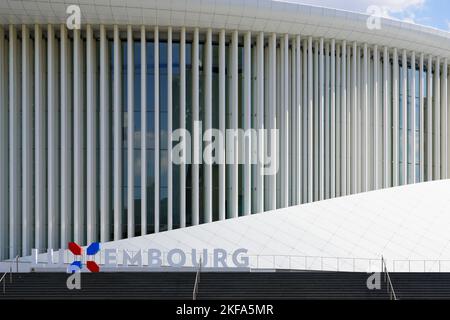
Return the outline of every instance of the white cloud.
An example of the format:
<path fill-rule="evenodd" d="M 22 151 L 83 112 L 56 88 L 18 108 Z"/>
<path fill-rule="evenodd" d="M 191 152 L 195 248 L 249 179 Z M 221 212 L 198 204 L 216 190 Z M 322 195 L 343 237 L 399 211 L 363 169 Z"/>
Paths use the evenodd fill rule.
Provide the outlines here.
<path fill-rule="evenodd" d="M 368 8 L 371 6 L 378 6 L 382 12 L 382 16 L 394 18 L 414 23 L 415 19 L 415 11 L 419 10 L 424 7 L 426 0 L 361 0 L 357 1 L 353 0 L 275 0 L 278 1 L 293 2 L 312 5 L 346 10 L 350 11 L 366 13 Z"/>
<path fill-rule="evenodd" d="M 368 7 L 373 5 L 386 8 L 390 11 L 394 12 L 398 12 L 413 8 L 420 8 L 425 4 L 425 0 L 358 0 L 360 1 L 348 0 L 275 0 L 278 1 L 293 2 L 313 5 L 348 10 L 352 11 L 365 12 Z"/>

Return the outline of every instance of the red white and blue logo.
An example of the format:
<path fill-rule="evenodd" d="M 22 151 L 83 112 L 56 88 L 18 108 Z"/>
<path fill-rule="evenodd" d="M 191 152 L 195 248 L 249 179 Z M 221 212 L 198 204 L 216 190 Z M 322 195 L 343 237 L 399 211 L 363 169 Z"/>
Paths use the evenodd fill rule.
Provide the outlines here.
<path fill-rule="evenodd" d="M 83 252 L 83 248 L 75 242 L 68 242 L 68 248 L 73 255 L 75 256 L 76 260 L 71 263 L 68 268 L 68 273 L 73 273 L 82 271 L 83 265 L 81 258 Z M 86 251 L 86 255 L 89 257 L 95 256 L 100 250 L 100 242 L 93 242 L 87 247 Z M 100 266 L 91 258 L 86 261 L 86 268 L 91 272 L 95 273 L 100 271 Z"/>

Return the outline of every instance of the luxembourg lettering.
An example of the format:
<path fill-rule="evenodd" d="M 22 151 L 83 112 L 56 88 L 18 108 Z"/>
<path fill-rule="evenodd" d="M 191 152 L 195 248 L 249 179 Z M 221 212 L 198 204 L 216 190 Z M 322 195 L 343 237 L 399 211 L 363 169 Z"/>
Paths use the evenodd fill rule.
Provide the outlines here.
<path fill-rule="evenodd" d="M 171 157 L 172 163 L 176 165 L 185 164 L 245 164 L 260 165 L 260 175 L 275 175 L 279 168 L 277 158 L 277 146 L 279 138 L 278 129 L 227 129 L 223 132 L 217 129 L 208 129 L 203 134 L 202 127 L 202 121 L 194 121 L 192 133 L 185 129 L 178 129 L 172 132 L 170 138 L 174 145 L 171 151 Z M 201 149 L 203 143 L 205 145 L 203 153 Z"/>
<path fill-rule="evenodd" d="M 128 251 L 130 250 L 103 249 L 97 254 L 102 256 L 101 263 L 101 267 L 117 267 L 121 266 L 126 267 L 133 266 L 142 267 L 157 268 L 163 266 L 167 266 L 176 268 L 187 267 L 198 267 L 201 260 L 201 265 L 216 268 L 249 268 L 249 258 L 247 254 L 248 250 L 243 248 L 239 248 L 231 252 L 220 248 L 216 248 L 212 250 L 204 249 L 199 250 L 193 249 L 188 253 L 181 249 L 176 248 L 164 253 L 158 249 L 148 248 L 150 249 Z M 56 267 L 63 265 L 63 256 L 60 256 L 59 263 L 54 263 L 52 254 L 48 253 L 48 266 L 54 265 Z M 32 265 L 37 266 L 37 259 L 32 259 Z"/>

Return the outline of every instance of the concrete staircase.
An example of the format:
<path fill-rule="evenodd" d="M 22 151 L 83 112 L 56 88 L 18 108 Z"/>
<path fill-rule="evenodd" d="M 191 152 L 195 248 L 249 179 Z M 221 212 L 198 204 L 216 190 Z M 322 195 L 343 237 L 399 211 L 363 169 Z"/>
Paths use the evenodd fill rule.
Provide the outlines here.
<path fill-rule="evenodd" d="M 198 299 L 389 299 L 384 282 L 381 290 L 369 290 L 366 285 L 369 274 L 363 273 L 331 272 L 255 272 L 253 273 L 241 273 L 237 274 L 231 273 L 202 273 L 199 288 Z"/>
<path fill-rule="evenodd" d="M 389 299 L 386 286 L 382 280 L 382 290 L 367 290 L 366 283 L 369 274 L 365 273 L 337 272 L 202 272 L 197 299 L 355 299 Z M 6 283 L 6 294 L 2 293 L 3 283 L 0 287 L 0 299 L 178 299 L 191 300 L 195 281 L 195 272 L 130 272 L 126 273 L 118 272 L 110 273 L 103 272 L 95 274 L 89 273 L 82 273 L 82 290 L 68 290 L 66 286 L 67 273 L 23 273 L 13 274 L 13 282 L 9 283 L 9 274 Z M 396 294 L 399 299 L 450 299 L 450 273 L 391 273 L 391 277 Z"/>
<path fill-rule="evenodd" d="M 195 273 L 189 272 L 153 272 L 149 273 L 135 272 L 122 273 L 118 272 L 110 273 L 81 273 L 81 290 L 71 290 L 67 289 L 66 282 L 69 274 L 63 273 L 46 273 L 25 273 L 13 274 L 13 282 L 9 283 L 9 275 L 7 276 L 6 289 L 6 293 L 2 294 L 2 286 L 0 289 L 0 299 L 192 299 L 192 295 L 195 278 Z"/>
<path fill-rule="evenodd" d="M 450 273 L 389 273 L 398 299 L 402 300 L 421 299 L 450 299 Z"/>

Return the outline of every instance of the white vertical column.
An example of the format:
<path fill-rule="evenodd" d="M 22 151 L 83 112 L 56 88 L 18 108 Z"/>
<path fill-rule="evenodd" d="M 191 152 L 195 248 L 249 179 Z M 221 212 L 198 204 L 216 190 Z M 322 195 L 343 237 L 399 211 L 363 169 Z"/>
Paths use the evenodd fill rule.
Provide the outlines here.
<path fill-rule="evenodd" d="M 74 223 L 73 227 L 74 237 L 74 241 L 81 244 L 84 244 L 84 216 L 85 212 L 84 207 L 84 184 L 85 174 L 83 168 L 84 157 L 83 142 L 83 126 L 84 122 L 83 115 L 82 87 L 81 45 L 80 30 L 73 30 L 73 99 L 74 135 Z"/>
<path fill-rule="evenodd" d="M 276 45 L 277 37 L 275 33 L 272 33 L 269 38 L 269 44 L 268 52 L 269 56 L 268 75 L 269 87 L 268 92 L 269 126 L 269 130 L 275 130 L 277 125 L 276 88 Z M 267 210 L 272 210 L 276 209 L 277 190 L 276 187 L 276 174 L 273 174 L 268 177 L 269 182 L 267 187 L 269 191 L 268 194 L 268 206 Z M 270 140 L 270 150 L 273 161 L 278 161 L 276 155 L 277 145 L 272 145 Z M 257 116 L 264 118 L 263 115 L 258 114 L 262 111 L 263 105 L 262 101 L 258 104 Z M 259 40 L 260 44 L 258 48 L 262 54 L 263 50 L 263 38 Z M 263 155 L 262 150 L 261 150 L 259 155 Z M 263 71 L 261 71 L 261 76 L 263 76 Z M 258 126 L 259 130 L 263 126 Z M 262 94 L 260 99 L 263 98 Z"/>
<path fill-rule="evenodd" d="M 303 41 L 302 69 L 302 89 L 303 93 L 302 100 L 303 104 L 302 113 L 302 153 L 303 151 L 302 160 L 302 175 L 303 179 L 302 184 L 302 203 L 306 203 L 308 200 L 308 40 L 306 37 Z"/>
<path fill-rule="evenodd" d="M 368 47 L 367 43 L 364 44 L 363 69 L 362 90 L 363 100 L 362 113 L 363 119 L 362 123 L 363 127 L 362 138 L 362 143 L 363 149 L 361 153 L 362 155 L 362 191 L 364 192 L 369 191 L 370 186 L 369 181 L 370 181 L 369 168 L 369 142 L 370 144 L 369 135 L 370 135 L 369 130 L 370 126 L 369 119 L 369 94 L 370 96 L 369 87 L 369 68 L 370 56 L 369 58 L 370 50 Z M 358 122 L 356 120 L 354 124 Z"/>
<path fill-rule="evenodd" d="M 180 112 L 179 116 L 180 122 L 180 129 L 186 129 L 186 31 L 184 27 L 181 29 L 180 40 L 180 92 L 179 96 L 180 102 Z M 179 188 L 180 196 L 180 227 L 182 228 L 186 226 L 186 165 L 184 161 L 180 166 L 180 184 Z M 186 138 L 183 136 L 184 151 L 187 147 Z M 225 187 L 222 192 L 225 193 Z M 187 156 L 184 153 L 183 156 Z M 225 204 L 225 200 L 223 203 Z"/>
<path fill-rule="evenodd" d="M 47 28 L 47 101 L 48 133 L 47 137 L 48 159 L 47 177 L 48 189 L 48 215 L 47 219 L 48 227 L 48 232 L 47 247 L 53 249 L 59 248 L 58 240 L 59 236 L 60 194 L 59 195 L 60 163 L 59 152 L 60 134 L 59 127 L 60 119 L 57 118 L 59 111 L 57 96 L 57 81 L 56 50 L 56 41 L 54 28 L 50 23 Z"/>
<path fill-rule="evenodd" d="M 324 124 L 325 120 L 324 113 L 325 115 L 324 96 L 324 42 L 323 38 L 320 38 L 319 53 L 319 200 L 323 200 L 325 191 L 325 135 Z"/>
<path fill-rule="evenodd" d="M 157 233 L 159 232 L 160 219 L 160 125 L 159 121 L 160 115 L 159 83 L 159 30 L 157 25 L 154 30 L 154 142 L 155 152 L 154 173 L 155 177 L 154 202 L 154 232 Z"/>
<path fill-rule="evenodd" d="M 141 26 L 140 30 L 141 42 L 141 85 L 141 146 L 140 144 L 141 152 L 141 195 L 141 235 L 147 234 L 147 187 L 148 183 L 147 178 L 147 105 L 147 51 L 145 26 Z M 157 27 L 155 30 L 155 60 L 156 62 L 157 48 Z M 159 92 L 155 90 L 155 100 Z M 155 132 L 155 137 L 159 136 L 159 132 Z M 155 111 L 155 122 L 158 117 Z M 155 210 L 155 220 L 157 215 Z M 158 67 L 155 63 L 155 69 Z M 155 79 L 156 77 L 156 71 L 155 73 Z M 155 86 L 157 85 L 155 80 Z"/>
<path fill-rule="evenodd" d="M 330 80 L 330 87 L 331 91 L 330 100 L 330 109 L 331 113 L 330 124 L 330 161 L 331 159 L 330 168 L 330 197 L 333 198 L 336 196 L 336 72 L 336 50 L 335 39 L 331 39 L 331 45 L 330 60 L 331 58 L 330 67 L 331 71 Z"/>
<path fill-rule="evenodd" d="M 419 136 L 420 161 L 419 159 L 420 167 L 420 182 L 425 182 L 425 152 L 424 148 L 425 142 L 425 124 L 424 119 L 425 115 L 424 110 L 424 54 L 422 53 L 420 54 L 419 71 L 419 117 L 420 121 Z"/>
<path fill-rule="evenodd" d="M 427 181 L 433 180 L 433 122 L 432 113 L 433 115 L 432 104 L 433 99 L 432 80 L 433 80 L 432 73 L 433 68 L 432 61 L 432 56 L 430 55 L 428 56 L 427 71 L 427 126 L 426 124 L 427 130 L 427 173 Z"/>
<path fill-rule="evenodd" d="M 20 178 L 21 174 L 20 161 L 20 148 L 21 144 L 20 137 L 20 101 L 18 89 L 19 87 L 18 61 L 18 50 L 17 31 L 14 25 L 9 25 L 9 249 L 10 247 L 9 256 L 12 258 L 21 252 L 21 191 Z"/>
<path fill-rule="evenodd" d="M 401 149 L 402 147 L 403 160 L 401 168 L 401 177 L 402 175 L 401 184 L 403 185 L 408 183 L 408 155 L 407 151 L 408 139 L 407 140 L 408 132 L 408 123 L 407 125 L 408 112 L 407 108 L 408 104 L 407 79 L 408 70 L 406 50 L 402 50 L 402 82 L 401 86 L 402 90 L 402 124 Z"/>
<path fill-rule="evenodd" d="M 297 205 L 300 201 L 299 195 L 300 183 L 299 175 L 300 165 L 300 159 L 296 157 L 302 153 L 298 149 L 299 143 L 298 139 L 301 128 L 301 118 L 299 115 L 300 110 L 298 106 L 302 94 L 297 92 L 298 83 L 297 82 L 297 73 L 299 68 L 302 68 L 297 63 L 297 38 L 295 35 L 291 41 L 290 60 L 291 64 L 290 71 L 290 115 L 291 113 L 290 128 L 291 141 L 290 148 L 290 160 L 291 176 L 290 185 L 291 193 L 289 205 Z"/>
<path fill-rule="evenodd" d="M 233 100 L 231 98 L 232 82 L 231 84 L 232 76 L 231 72 L 232 70 L 232 48 L 231 41 L 227 37 L 226 60 L 226 64 L 227 68 L 226 77 L 226 92 L 227 96 L 226 105 L 226 126 L 227 130 L 232 129 L 231 125 L 232 111 L 232 106 L 231 104 Z M 226 175 L 227 179 L 226 186 L 226 199 L 227 203 L 226 208 L 226 218 L 230 218 L 231 214 L 230 212 L 232 208 L 231 207 L 232 199 L 231 201 L 232 193 L 232 172 L 233 174 L 232 165 L 233 158 L 232 147 L 235 139 L 231 136 L 226 138 L 226 158 L 227 164 Z"/>
<path fill-rule="evenodd" d="M 434 161 L 434 180 L 438 180 L 441 178 L 440 147 L 441 149 L 440 137 L 441 133 L 440 126 L 441 117 L 440 110 L 441 106 L 440 99 L 440 57 L 437 57 L 435 63 L 435 69 L 433 85 L 434 91 L 434 112 L 435 110 L 434 117 L 434 153 L 433 157 Z"/>
<path fill-rule="evenodd" d="M 447 125 L 448 117 L 447 93 L 448 85 L 448 65 L 447 58 L 445 58 L 443 63 L 442 76 L 440 81 L 441 85 L 441 135 L 440 140 L 441 144 L 440 149 L 441 147 L 441 179 L 448 179 L 448 165 L 447 161 L 448 155 L 447 145 L 448 141 L 448 123 Z"/>
<path fill-rule="evenodd" d="M 244 89 L 244 128 L 245 132 L 250 132 L 251 126 L 251 32 L 246 32 L 244 40 L 244 85 L 243 83 Z M 251 134 L 247 134 L 244 139 L 245 157 L 244 170 L 244 191 L 244 215 L 251 215 L 251 155 L 252 145 Z"/>
<path fill-rule="evenodd" d="M 31 57 L 30 36 L 28 27 L 22 24 L 22 171 L 22 202 L 23 206 L 22 211 L 22 255 L 29 255 L 31 251 L 33 226 L 33 177 L 34 175 L 32 166 L 33 152 L 33 143 L 32 120 L 33 116 L 32 103 L 31 99 L 32 95 L 31 67 L 32 67 Z"/>
<path fill-rule="evenodd" d="M 281 44 L 283 46 L 282 55 L 283 53 L 282 61 L 283 88 L 282 95 L 283 93 L 282 115 L 281 122 L 283 127 L 281 128 L 283 132 L 282 135 L 282 161 L 281 166 L 282 170 L 281 187 L 281 207 L 283 208 L 288 206 L 289 202 L 289 121 L 290 117 L 289 112 L 289 46 L 289 39 L 287 34 L 283 35 L 283 40 Z"/>
<path fill-rule="evenodd" d="M 111 173 L 110 140 L 110 130 L 109 119 L 110 115 L 109 96 L 109 67 L 108 44 L 106 37 L 106 32 L 104 24 L 100 25 L 100 241 L 103 242 L 110 240 L 109 218 L 111 210 L 111 181 L 110 177 Z M 117 99 L 116 95 L 120 95 L 120 88 L 117 88 L 116 81 L 120 81 L 120 74 L 114 74 L 114 103 L 116 103 L 115 99 Z M 115 167 L 114 170 L 114 180 L 121 179 L 122 171 Z M 114 197 L 121 198 L 113 200 L 122 204 L 122 191 L 118 195 L 115 190 Z M 118 61 L 114 60 L 114 69 Z M 119 208 L 123 207 L 120 204 L 117 209 L 119 213 Z M 119 141 L 118 149 L 122 148 Z M 120 128 L 120 136 L 122 133 L 122 128 Z M 117 49 L 114 47 L 115 56 Z M 121 114 L 119 101 L 118 107 Z M 93 208 L 97 211 L 97 205 Z M 116 125 L 121 126 L 119 121 Z M 93 103 L 95 106 L 96 102 L 94 99 Z M 114 207 L 114 212 L 116 211 L 116 207 Z M 120 231 L 120 222 L 118 227 Z M 114 113 L 114 117 L 118 116 Z M 119 161 L 123 161 L 121 157 Z M 122 155 L 121 149 L 120 156 Z"/>
<path fill-rule="evenodd" d="M 364 114 L 365 109 L 364 96 L 364 49 L 364 45 L 357 47 L 357 56 L 356 79 L 357 104 L 356 113 L 356 133 L 354 134 L 350 133 L 350 142 L 354 135 L 356 142 L 356 164 L 357 168 L 356 172 L 356 193 L 364 191 L 363 183 L 364 159 L 364 152 L 365 148 L 364 143 L 365 138 L 364 135 L 365 131 Z M 354 122 L 355 121 L 351 120 L 353 128 Z M 370 75 L 367 75 L 368 80 Z M 370 85 L 368 82 L 368 88 Z"/>
<path fill-rule="evenodd" d="M 114 188 L 114 240 L 118 240 L 122 238 L 122 222 L 123 200 L 123 177 L 122 142 L 122 72 L 121 43 L 119 35 L 119 28 L 116 24 L 114 27 L 114 107 Z M 103 221 L 108 221 L 108 213 L 106 204 L 110 201 L 103 200 L 101 212 L 102 216 L 101 228 L 102 226 L 101 237 L 102 243 L 108 236 L 108 230 Z M 102 133 L 102 147 L 104 144 L 104 133 Z M 103 114 L 101 123 L 104 123 Z M 100 160 L 103 165 L 105 160 Z M 103 187 L 101 193 L 104 192 Z M 103 197 L 107 196 L 105 193 Z M 106 171 L 106 166 L 104 170 Z"/>
<path fill-rule="evenodd" d="M 335 111 L 336 118 L 336 140 L 336 171 L 336 182 L 335 186 L 336 192 L 336 196 L 342 196 L 341 189 L 341 139 L 342 135 L 341 124 L 342 120 L 341 113 L 341 93 L 342 89 L 341 78 L 341 47 L 338 43 L 336 46 L 336 69 L 335 73 L 336 89 L 336 113 Z"/>
<path fill-rule="evenodd" d="M 198 127 L 199 115 L 199 32 L 198 28 L 195 28 L 193 36 L 192 49 L 192 122 L 193 133 L 192 136 L 192 162 L 191 167 L 192 177 L 191 182 L 192 196 L 191 200 L 192 206 L 192 225 L 199 225 L 199 162 L 200 144 L 199 146 L 200 139 L 199 134 L 195 128 Z"/>
<path fill-rule="evenodd" d="M 390 185 L 390 180 L 389 169 L 391 165 L 390 160 L 390 147 L 391 143 L 389 137 L 389 133 L 391 129 L 389 121 L 389 83 L 388 67 L 390 63 L 388 48 L 385 45 L 383 55 L 383 148 L 384 146 L 383 155 L 383 184 L 384 188 L 388 188 Z"/>
<path fill-rule="evenodd" d="M 351 106 L 351 118 L 350 123 L 351 127 L 350 131 L 351 147 L 351 155 L 350 166 L 351 170 L 350 175 L 350 188 L 352 195 L 358 191 L 358 169 L 357 156 L 358 152 L 357 147 L 358 136 L 357 134 L 358 122 L 357 118 L 358 112 L 358 93 L 357 70 L 357 58 L 359 61 L 359 57 L 356 42 L 353 42 L 352 67 L 352 78 L 351 83 L 352 89 L 351 96 L 352 94 Z M 364 44 L 364 59 L 365 63 L 363 73 L 364 71 L 363 88 L 364 86 L 363 95 L 364 99 L 362 109 L 367 110 L 368 109 L 367 104 L 368 95 L 367 90 L 367 44 Z M 363 165 L 363 173 L 367 169 L 365 157 L 362 159 Z M 362 139 L 367 139 L 367 133 L 364 131 Z M 365 148 L 363 153 L 365 156 Z M 366 191 L 366 187 L 362 190 Z"/>
<path fill-rule="evenodd" d="M 168 202 L 167 206 L 168 224 L 168 230 L 173 230 L 173 177 L 172 148 L 172 141 L 173 119 L 173 89 L 172 85 L 173 73 L 172 75 L 173 70 L 172 63 L 173 65 L 172 32 L 172 27 L 169 27 L 167 33 L 168 31 L 167 44 L 167 87 L 168 85 L 167 94 L 167 109 L 168 125 L 167 129 L 168 133 L 168 174 L 167 172 L 168 180 Z"/>
<path fill-rule="evenodd" d="M 8 159 L 9 155 L 8 138 L 8 126 L 9 128 L 8 117 L 7 94 L 6 90 L 7 86 L 6 74 L 7 58 L 5 47 L 5 38 L 4 29 L 0 26 L 0 182 L 1 180 L 0 187 L 0 262 L 9 256 L 8 247 L 8 236 L 9 234 L 8 229 L 9 225 L 8 220 L 9 203 L 8 194 L 8 181 L 9 163 Z"/>
<path fill-rule="evenodd" d="M 308 175 L 308 203 L 313 201 L 313 140 L 314 139 L 313 134 L 313 80 L 313 62 L 312 39 L 311 35 L 308 39 L 308 165 L 307 169 Z"/>
<path fill-rule="evenodd" d="M 412 52 L 411 57 L 411 69 L 412 75 L 410 79 L 410 97 L 411 95 L 410 104 L 410 111 L 411 113 L 409 126 L 411 131 L 411 136 L 410 134 L 411 143 L 408 145 L 411 145 L 409 158 L 411 159 L 411 169 L 409 173 L 409 177 L 410 177 L 407 181 L 412 183 L 416 183 L 416 97 L 416 81 L 415 56 L 415 52 Z"/>
<path fill-rule="evenodd" d="M 252 109 L 251 113 L 252 119 L 252 130 L 256 131 L 258 126 L 257 119 L 257 80 L 257 48 L 256 43 L 251 48 L 251 69 L 252 85 L 251 92 L 253 99 L 251 100 L 252 104 Z M 251 214 L 256 212 L 258 197 L 257 191 L 258 173 L 257 171 L 258 167 L 258 139 L 255 139 L 251 147 L 252 163 L 252 174 L 252 185 L 251 190 L 252 194 L 251 209 Z M 267 53 L 265 53 L 265 62 L 269 67 L 269 53 L 267 47 Z M 265 93 L 269 93 L 269 90 L 265 88 Z M 269 190 L 264 190 L 268 194 Z M 259 38 L 256 34 L 255 39 Z M 269 128 L 268 124 L 266 128 Z M 266 181 L 270 178 L 268 177 Z"/>
<path fill-rule="evenodd" d="M 260 173 L 259 169 L 264 167 L 262 166 L 258 166 L 258 128 L 259 124 L 258 111 L 258 64 L 258 41 L 259 33 L 257 33 L 255 37 L 255 44 L 252 48 L 252 77 L 253 81 L 252 94 L 252 104 L 253 130 L 255 130 L 256 135 L 256 139 L 253 139 L 252 150 L 252 156 L 255 164 L 252 168 L 252 189 L 253 193 L 252 200 L 253 212 L 255 212 L 258 205 L 258 191 L 262 189 L 262 198 L 264 202 L 260 204 L 263 211 L 268 209 L 270 197 L 270 190 L 268 185 L 270 178 L 269 176 L 262 176 L 261 188 L 258 188 L 258 181 Z M 264 114 L 265 115 L 269 115 L 269 81 L 268 77 L 270 60 L 269 55 L 269 49 L 268 46 L 263 48 L 263 88 Z M 265 129 L 269 129 L 269 116 L 264 117 L 262 125 Z M 266 151 L 270 151 L 270 140 L 266 139 L 267 145 Z"/>
<path fill-rule="evenodd" d="M 46 134 L 45 129 L 46 123 L 45 119 L 44 90 L 45 79 L 43 70 L 44 66 L 44 61 L 43 56 L 44 54 L 42 42 L 42 31 L 40 25 L 35 25 L 34 34 L 35 43 L 34 58 L 34 77 L 35 81 L 34 88 L 35 116 L 35 180 L 35 233 L 34 248 L 37 248 L 41 253 L 46 246 L 47 225 L 46 221 L 47 215 L 47 209 L 46 188 L 47 184 L 46 173 L 46 159 L 45 144 Z"/>
<path fill-rule="evenodd" d="M 97 240 L 97 214 L 98 210 L 97 201 L 97 134 L 96 121 L 97 115 L 96 82 L 96 65 L 95 42 L 93 36 L 93 31 L 91 25 L 88 24 L 86 34 L 87 43 L 86 50 L 86 69 L 87 109 L 87 195 L 87 244 Z"/>
<path fill-rule="evenodd" d="M 298 128 L 296 124 L 296 93 L 296 80 L 295 76 L 296 72 L 296 68 L 295 50 L 296 46 L 295 42 L 296 40 L 294 37 L 291 42 L 290 50 L 288 50 L 289 57 L 288 61 L 289 65 L 288 69 L 289 77 L 288 97 L 289 103 L 289 111 L 290 117 L 288 118 L 289 126 L 289 130 L 288 134 L 290 138 L 289 143 L 289 170 L 288 174 L 290 175 L 288 190 L 289 190 L 289 197 L 288 206 L 295 205 L 297 196 L 297 186 L 298 184 L 297 180 L 296 155 L 296 141 L 297 137 L 296 130 Z"/>
<path fill-rule="evenodd" d="M 204 98 L 205 114 L 204 112 L 205 124 L 205 130 L 212 130 L 212 30 L 208 29 L 206 34 L 205 53 L 205 63 L 204 86 L 205 90 Z M 212 164 L 205 162 L 203 167 L 204 173 L 204 222 L 207 223 L 212 222 L 212 192 Z M 244 194 L 249 196 L 251 191 L 250 188 L 252 183 Z M 250 215 L 251 203 L 249 200 L 249 202 L 248 213 Z M 249 180 L 251 177 L 251 171 L 245 173 L 249 174 Z M 251 68 L 250 61 L 245 61 Z M 249 75 L 246 75 L 249 77 L 248 81 L 251 80 Z M 248 162 L 249 166 L 250 162 Z"/>
<path fill-rule="evenodd" d="M 226 121 L 225 98 L 225 74 L 226 70 L 225 63 L 225 31 L 221 30 L 219 34 L 219 128 L 220 132 L 224 135 L 226 128 Z M 223 145 L 220 147 L 221 161 L 219 165 L 219 220 L 225 220 L 226 216 L 225 204 L 226 192 L 226 187 L 225 180 L 226 176 L 225 153 L 225 141 L 223 141 Z"/>
<path fill-rule="evenodd" d="M 278 154 L 279 164 L 280 164 L 279 169 L 276 174 L 277 174 L 276 184 L 277 194 L 275 206 L 276 208 L 280 208 L 281 200 L 281 192 L 282 170 L 282 165 L 283 161 L 282 156 L 282 132 L 283 134 L 282 125 L 282 113 L 281 111 L 283 94 L 282 96 L 283 79 L 281 75 L 282 69 L 282 61 L 283 53 L 282 55 L 283 46 L 281 45 L 282 39 L 280 39 L 280 45 L 277 44 L 276 51 L 276 71 L 275 75 L 276 79 L 276 85 L 275 89 L 276 95 L 276 117 L 277 121 L 276 124 L 279 135 L 279 141 L 275 152 Z"/>
<path fill-rule="evenodd" d="M 352 140 L 351 142 L 352 134 L 351 136 L 352 124 L 352 70 L 352 53 L 351 55 L 352 47 L 348 45 L 347 52 L 347 57 L 346 68 L 347 66 L 346 75 L 346 85 L 348 93 L 347 103 L 346 110 L 347 111 L 346 118 L 346 146 L 347 144 L 346 153 L 346 178 L 347 194 L 351 194 L 352 190 L 351 189 L 352 184 L 351 181 L 351 175 L 352 171 L 351 164 L 352 164 L 351 160 Z M 358 56 L 360 56 L 358 49 Z M 355 171 L 359 171 L 356 168 Z"/>
<path fill-rule="evenodd" d="M 147 119 L 147 72 L 146 31 L 145 26 L 141 26 L 140 31 L 140 37 L 141 45 L 140 43 L 141 67 L 140 91 L 141 97 L 141 147 L 141 188 L 141 217 L 140 221 L 141 225 L 141 235 L 147 234 L 147 186 L 148 184 L 147 177 Z M 168 206 L 170 202 L 168 198 Z M 170 156 L 172 154 L 168 152 Z M 170 152 L 171 148 L 168 149 Z"/>
<path fill-rule="evenodd" d="M 302 129 L 303 131 L 302 116 L 303 110 L 301 85 L 302 65 L 301 44 L 301 40 L 300 35 L 297 34 L 295 44 L 296 46 L 295 51 L 295 62 L 296 66 L 295 75 L 295 97 L 296 104 L 293 106 L 296 110 L 296 117 L 295 121 L 296 131 L 296 153 L 295 157 L 296 161 L 297 174 L 296 195 L 296 200 L 295 204 L 298 205 L 302 203 L 302 185 L 303 181 L 302 168 L 303 158 L 302 145 Z"/>
<path fill-rule="evenodd" d="M 238 130 L 238 58 L 238 31 L 234 31 L 232 35 L 231 50 L 231 86 L 230 90 L 231 110 L 231 129 Z M 230 145 L 233 149 L 233 162 L 231 166 L 231 190 L 230 217 L 233 218 L 238 216 L 238 154 L 239 153 L 238 146 L 238 139 L 237 135 L 234 135 L 233 140 Z"/>
<path fill-rule="evenodd" d="M 265 152 L 264 147 L 271 143 L 270 138 L 265 145 L 263 132 L 264 128 L 264 63 L 265 59 L 264 54 L 264 33 L 260 32 L 257 37 L 256 42 L 256 68 L 257 72 L 256 79 L 256 111 L 256 126 L 258 138 L 257 145 L 258 152 L 256 170 L 256 206 L 255 211 L 258 213 L 264 211 L 264 188 L 263 161 Z M 269 46 L 267 58 L 268 62 L 267 74 L 269 74 L 268 84 L 269 88 L 267 94 L 268 96 L 269 130 L 274 128 L 276 121 L 270 117 L 275 114 L 274 108 L 275 100 L 275 89 L 271 90 L 275 85 L 275 49 L 274 45 L 276 37 L 274 33 L 269 39 Z M 271 210 L 275 208 L 276 204 L 276 176 L 272 175 L 268 177 L 268 181 L 274 181 L 266 186 L 268 197 L 266 210 Z"/>
<path fill-rule="evenodd" d="M 346 156 L 347 152 L 346 134 L 347 128 L 347 85 L 346 72 L 347 68 L 346 64 L 347 58 L 347 48 L 346 41 L 343 41 L 342 46 L 342 53 L 341 84 L 341 195 L 343 196 L 347 195 L 347 185 L 346 181 L 347 171 L 347 160 Z"/>
<path fill-rule="evenodd" d="M 324 138 L 325 142 L 324 153 L 324 168 L 324 188 L 325 190 L 324 195 L 324 199 L 330 199 L 330 180 L 331 176 L 330 171 L 331 167 L 330 165 L 331 161 L 330 152 L 331 143 L 330 145 L 331 123 L 331 118 L 330 95 L 331 91 L 330 84 L 330 64 L 331 60 L 330 53 L 330 43 L 328 42 L 325 46 L 325 84 L 324 88 L 325 98 L 324 111 L 325 115 L 324 126 L 325 135 Z"/>
<path fill-rule="evenodd" d="M 397 48 L 394 48 L 393 57 L 393 91 L 393 106 L 392 104 L 393 112 L 392 110 L 393 118 L 393 135 L 392 133 L 393 141 L 393 169 L 392 173 L 393 177 L 392 186 L 399 186 L 399 74 L 398 53 Z"/>
<path fill-rule="evenodd" d="M 231 59 L 231 43 L 229 39 L 231 37 L 227 34 L 226 51 L 226 92 L 227 96 L 226 103 L 226 130 L 230 129 L 231 117 L 231 79 L 231 69 L 232 64 Z M 232 137 L 226 137 L 225 151 L 226 153 L 226 191 L 226 218 L 230 217 L 231 192 L 232 172 L 230 159 L 232 159 L 231 148 L 230 146 L 234 141 Z"/>
<path fill-rule="evenodd" d="M 60 57 L 60 61 L 61 65 L 60 69 L 61 101 L 61 239 L 61 248 L 66 248 L 69 241 L 72 241 L 70 228 L 72 219 L 72 208 L 73 201 L 71 189 L 72 187 L 72 136 L 71 131 L 72 127 L 71 106 L 69 99 L 69 94 L 70 90 L 69 83 L 69 43 L 66 26 L 61 24 L 60 41 L 61 50 Z"/>
<path fill-rule="evenodd" d="M 128 188 L 127 199 L 127 237 L 129 238 L 134 237 L 134 171 L 135 173 L 134 166 L 134 61 L 133 38 L 133 33 L 132 28 L 129 24 L 127 27 L 127 167 Z M 157 213 L 155 211 L 155 218 Z M 155 113 L 156 115 L 156 108 Z"/>
<path fill-rule="evenodd" d="M 381 186 L 381 173 L 379 169 L 380 149 L 379 133 L 380 127 L 379 121 L 380 117 L 379 98 L 379 59 L 378 46 L 375 45 L 373 52 L 374 67 L 373 78 L 373 91 L 374 125 L 374 158 L 373 177 L 374 181 L 373 185 L 375 190 L 379 189 Z"/>
<path fill-rule="evenodd" d="M 319 86 L 319 42 L 316 40 L 314 43 L 314 50 L 313 73 L 313 78 L 314 94 L 313 99 L 314 103 L 313 112 L 313 132 L 314 142 L 313 140 L 314 151 L 313 155 L 314 159 L 313 172 L 314 177 L 313 192 L 313 197 L 314 201 L 320 200 L 319 199 L 320 169 L 319 164 L 320 135 L 319 124 L 320 126 L 320 117 Z M 280 85 L 283 86 L 283 84 Z"/>

